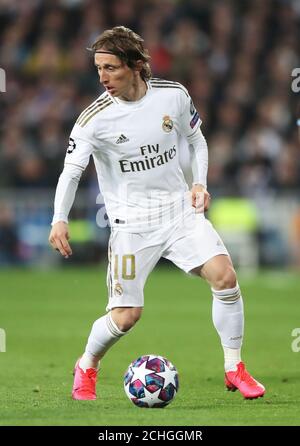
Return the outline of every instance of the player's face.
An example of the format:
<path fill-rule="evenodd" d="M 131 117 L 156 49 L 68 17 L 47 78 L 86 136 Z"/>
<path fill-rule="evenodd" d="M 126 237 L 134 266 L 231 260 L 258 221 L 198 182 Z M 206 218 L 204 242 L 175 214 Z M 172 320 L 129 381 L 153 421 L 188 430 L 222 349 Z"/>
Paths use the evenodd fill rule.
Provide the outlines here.
<path fill-rule="evenodd" d="M 109 93 L 113 96 L 126 98 L 131 95 L 129 94 L 135 83 L 136 77 L 138 73 L 130 68 L 120 60 L 117 56 L 109 54 L 95 53 L 95 64 L 97 68 L 100 80 L 100 81 Z"/>

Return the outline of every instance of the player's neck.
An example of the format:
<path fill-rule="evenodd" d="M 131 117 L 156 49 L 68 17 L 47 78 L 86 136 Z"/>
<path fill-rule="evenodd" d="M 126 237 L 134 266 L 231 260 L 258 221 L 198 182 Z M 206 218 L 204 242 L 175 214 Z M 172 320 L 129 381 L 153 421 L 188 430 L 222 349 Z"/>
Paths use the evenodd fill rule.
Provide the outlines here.
<path fill-rule="evenodd" d="M 147 85 L 145 81 L 139 77 L 135 80 L 125 93 L 119 97 L 121 100 L 126 101 L 137 101 L 144 97 L 147 91 Z"/>

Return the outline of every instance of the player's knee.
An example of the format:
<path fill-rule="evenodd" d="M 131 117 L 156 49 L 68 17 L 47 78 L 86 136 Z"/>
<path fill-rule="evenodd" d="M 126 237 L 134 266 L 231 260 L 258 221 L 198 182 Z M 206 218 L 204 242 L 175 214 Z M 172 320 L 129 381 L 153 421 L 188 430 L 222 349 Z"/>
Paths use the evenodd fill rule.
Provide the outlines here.
<path fill-rule="evenodd" d="M 212 285 L 215 290 L 222 290 L 231 289 L 237 286 L 237 279 L 235 271 L 233 267 L 228 265 L 221 273 L 217 275 Z"/>
<path fill-rule="evenodd" d="M 132 328 L 140 318 L 142 313 L 143 308 L 141 307 L 135 307 L 131 308 L 114 308 L 112 311 L 112 317 L 113 319 L 120 331 L 126 332 Z"/>

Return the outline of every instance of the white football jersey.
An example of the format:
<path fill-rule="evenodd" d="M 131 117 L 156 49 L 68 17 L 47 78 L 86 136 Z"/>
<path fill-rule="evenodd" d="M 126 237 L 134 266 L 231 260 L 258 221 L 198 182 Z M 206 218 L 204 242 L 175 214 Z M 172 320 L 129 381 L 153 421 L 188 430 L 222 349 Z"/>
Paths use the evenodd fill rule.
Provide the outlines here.
<path fill-rule="evenodd" d="M 187 205 L 188 189 L 179 161 L 179 152 L 200 127 L 201 120 L 186 89 L 179 83 L 154 78 L 147 82 L 147 92 L 143 98 L 133 102 L 120 100 L 105 92 L 81 113 L 72 130 L 65 160 L 65 164 L 72 164 L 85 168 L 91 155 L 93 156 L 100 189 L 103 195 L 108 216 L 112 227 L 131 232 L 154 230 L 163 222 L 179 214 L 183 207 Z"/>

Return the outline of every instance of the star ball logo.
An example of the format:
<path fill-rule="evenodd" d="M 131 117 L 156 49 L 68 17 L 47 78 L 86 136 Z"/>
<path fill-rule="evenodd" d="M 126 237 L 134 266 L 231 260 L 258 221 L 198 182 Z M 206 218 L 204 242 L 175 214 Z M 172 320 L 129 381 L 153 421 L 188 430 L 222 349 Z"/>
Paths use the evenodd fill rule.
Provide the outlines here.
<path fill-rule="evenodd" d="M 4 69 L 0 68 L 0 92 L 6 92 L 6 74 Z"/>

